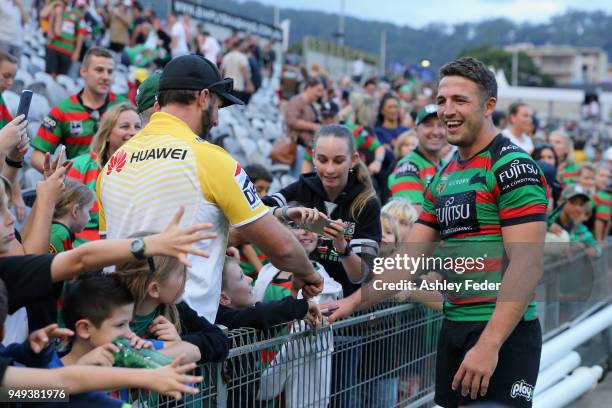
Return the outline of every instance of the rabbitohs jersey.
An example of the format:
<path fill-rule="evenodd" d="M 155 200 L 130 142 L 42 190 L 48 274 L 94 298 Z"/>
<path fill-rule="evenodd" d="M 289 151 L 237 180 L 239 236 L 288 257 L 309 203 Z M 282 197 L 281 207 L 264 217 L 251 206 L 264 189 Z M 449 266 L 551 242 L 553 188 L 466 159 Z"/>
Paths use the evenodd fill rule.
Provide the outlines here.
<path fill-rule="evenodd" d="M 501 228 L 536 221 L 546 221 L 547 196 L 545 179 L 541 170 L 529 155 L 499 133 L 488 146 L 468 160 L 461 161 L 457 152 L 447 165 L 435 175 L 425 192 L 422 214 L 417 222 L 439 230 L 441 239 L 445 242 L 445 248 L 454 257 L 483 257 L 482 267 L 467 268 L 463 273 L 457 270 L 449 275 L 448 282 L 464 282 L 468 279 L 477 282 L 501 283 L 506 261 Z M 486 321 L 490 319 L 496 304 L 497 290 L 484 290 L 466 289 L 465 283 L 460 290 L 450 292 L 444 303 L 445 318 L 457 321 Z M 524 320 L 537 318 L 536 303 L 531 301 L 525 313 Z"/>
<path fill-rule="evenodd" d="M 388 179 L 388 186 L 391 192 L 393 198 L 407 199 L 413 204 L 418 205 L 422 205 L 423 201 L 423 193 L 427 185 L 436 173 L 439 168 L 424 156 L 417 147 L 415 150 L 400 160 L 397 164 L 391 175 Z"/>

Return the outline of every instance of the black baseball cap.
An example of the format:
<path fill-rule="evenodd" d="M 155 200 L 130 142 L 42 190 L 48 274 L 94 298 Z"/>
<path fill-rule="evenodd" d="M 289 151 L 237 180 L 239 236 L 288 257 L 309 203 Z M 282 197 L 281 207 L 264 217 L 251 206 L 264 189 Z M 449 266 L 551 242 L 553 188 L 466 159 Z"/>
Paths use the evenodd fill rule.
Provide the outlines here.
<path fill-rule="evenodd" d="M 203 57 L 195 54 L 191 54 L 173 58 L 165 67 L 159 79 L 159 91 L 170 90 L 198 90 L 207 89 L 211 92 L 219 96 L 223 101 L 222 108 L 235 104 L 245 105 L 242 101 L 233 94 L 233 78 L 222 78 L 220 71 L 215 64 Z"/>

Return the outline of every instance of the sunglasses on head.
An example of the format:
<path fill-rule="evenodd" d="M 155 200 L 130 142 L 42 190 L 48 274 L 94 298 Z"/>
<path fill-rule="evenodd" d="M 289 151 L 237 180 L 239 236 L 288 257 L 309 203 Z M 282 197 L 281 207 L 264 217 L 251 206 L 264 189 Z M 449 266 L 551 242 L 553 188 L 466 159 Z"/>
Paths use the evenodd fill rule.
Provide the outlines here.
<path fill-rule="evenodd" d="M 205 88 L 206 89 L 210 90 L 212 92 L 228 92 L 228 93 L 233 91 L 233 79 L 231 78 L 225 78 L 220 81 L 214 83 Z"/>

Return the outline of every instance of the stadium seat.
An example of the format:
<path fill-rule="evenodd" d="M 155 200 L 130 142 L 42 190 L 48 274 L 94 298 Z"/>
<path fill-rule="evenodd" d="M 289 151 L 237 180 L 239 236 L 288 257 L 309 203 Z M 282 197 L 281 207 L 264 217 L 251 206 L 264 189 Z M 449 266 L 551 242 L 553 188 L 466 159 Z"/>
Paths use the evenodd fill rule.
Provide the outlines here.
<path fill-rule="evenodd" d="M 46 114 L 50 111 L 51 107 L 46 97 L 34 92 L 31 105 L 28 117 L 30 121 L 35 121 L 42 122 Z"/>
<path fill-rule="evenodd" d="M 46 70 L 45 69 L 45 63 L 44 59 L 39 56 L 31 56 L 29 65 L 27 66 L 27 70 L 33 75 L 37 72 Z"/>
<path fill-rule="evenodd" d="M 15 117 L 17 111 L 20 98 L 19 94 L 13 91 L 9 90 L 8 90 L 4 92 L 3 91 L 2 95 L 5 101 L 7 108 L 13 117 L 14 115 Z"/>

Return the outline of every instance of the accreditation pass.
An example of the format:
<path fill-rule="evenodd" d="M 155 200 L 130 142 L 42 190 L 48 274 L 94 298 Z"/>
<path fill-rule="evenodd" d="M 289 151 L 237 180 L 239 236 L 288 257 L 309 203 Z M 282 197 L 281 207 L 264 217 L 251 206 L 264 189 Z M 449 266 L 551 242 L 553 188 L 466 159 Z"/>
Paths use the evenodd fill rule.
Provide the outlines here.
<path fill-rule="evenodd" d="M 0 403 L 23 402 L 69 402 L 69 396 L 65 389 L 28 389 L 6 388 L 0 388 Z"/>

